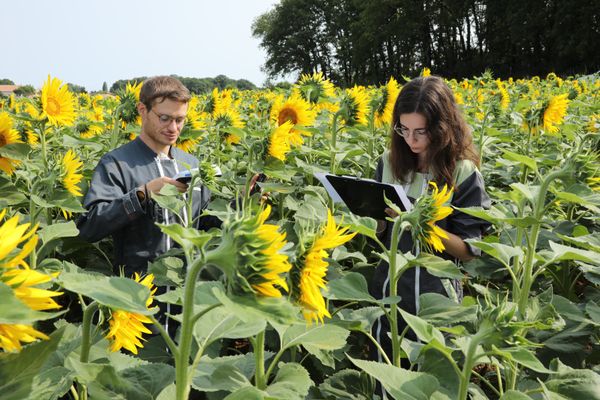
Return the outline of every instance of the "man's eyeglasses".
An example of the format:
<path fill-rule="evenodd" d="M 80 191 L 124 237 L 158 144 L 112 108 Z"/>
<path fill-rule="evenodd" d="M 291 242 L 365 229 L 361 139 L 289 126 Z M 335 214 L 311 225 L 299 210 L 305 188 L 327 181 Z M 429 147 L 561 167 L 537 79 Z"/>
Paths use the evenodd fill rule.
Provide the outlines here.
<path fill-rule="evenodd" d="M 170 125 L 170 124 L 173 120 L 179 128 L 180 127 L 184 124 L 186 118 L 184 117 L 173 117 L 169 115 L 164 114 L 160 114 L 156 112 L 153 110 L 150 111 L 152 112 L 157 116 L 160 123 L 165 126 Z"/>
<path fill-rule="evenodd" d="M 400 123 L 399 125 L 394 126 L 394 132 L 403 137 L 406 141 L 409 138 L 411 130 Z M 428 130 L 425 128 L 416 129 L 412 130 L 412 134 L 415 140 L 418 141 L 425 139 L 428 135 Z"/>

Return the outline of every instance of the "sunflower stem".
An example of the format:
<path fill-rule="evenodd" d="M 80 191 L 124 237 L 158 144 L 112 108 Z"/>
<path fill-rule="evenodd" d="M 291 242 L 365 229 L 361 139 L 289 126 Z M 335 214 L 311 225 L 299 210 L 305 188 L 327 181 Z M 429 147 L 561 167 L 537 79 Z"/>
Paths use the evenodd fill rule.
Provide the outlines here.
<path fill-rule="evenodd" d="M 94 314 L 98 308 L 98 304 L 95 300 L 85 308 L 83 313 L 82 332 L 82 339 L 80 359 L 81 363 L 87 363 L 89 359 L 89 355 L 91 344 L 91 321 Z"/>
<path fill-rule="evenodd" d="M 169 348 L 169 349 L 173 355 L 174 358 L 177 359 L 179 351 L 175 342 L 171 339 L 169 335 L 162 325 L 156 320 L 154 316 L 150 315 L 152 316 L 149 316 L 153 324 L 157 329 L 159 333 Z"/>
<path fill-rule="evenodd" d="M 266 382 L 264 358 L 265 331 L 264 330 L 257 334 L 255 338 L 252 342 L 254 349 L 256 369 L 255 376 L 255 386 L 260 390 L 264 390 L 266 387 Z"/>
<path fill-rule="evenodd" d="M 388 255 L 389 263 L 389 274 L 390 296 L 393 297 L 397 295 L 397 284 L 398 280 L 404 271 L 402 270 L 397 271 L 397 267 L 396 263 L 399 241 L 407 227 L 407 224 L 402 219 L 400 215 L 394 222 L 390 247 Z M 392 362 L 394 366 L 400 367 L 400 342 L 398 336 L 398 318 L 397 314 L 398 312 L 396 303 L 392 303 L 390 306 L 390 314 L 389 316 L 391 332 L 392 356 Z"/>
<path fill-rule="evenodd" d="M 334 113 L 331 129 L 331 137 L 330 148 L 331 146 L 330 155 L 330 168 L 331 174 L 336 174 L 336 168 L 335 161 L 336 157 L 337 139 L 337 122 L 339 115 L 338 113 Z"/>
<path fill-rule="evenodd" d="M 202 256 L 196 259 L 189 268 L 184 287 L 184 294 L 182 310 L 181 336 L 179 346 L 179 354 L 175 357 L 176 371 L 176 400 L 187 400 L 190 392 L 190 386 L 189 361 L 193 336 L 193 319 L 194 296 L 195 288 L 198 276 L 204 264 L 204 257 L 202 253 Z M 188 264 L 191 259 L 189 251 L 186 251 L 186 257 Z"/>
<path fill-rule="evenodd" d="M 520 313 L 524 316 L 528 303 L 530 290 L 533 284 L 534 276 L 533 268 L 535 261 L 537 244 L 541 226 L 541 220 L 544 214 L 546 197 L 550 184 L 555 180 L 567 173 L 570 167 L 568 162 L 561 169 L 548 174 L 542 182 L 535 203 L 532 205 L 534 209 L 534 217 L 536 221 L 531 229 L 529 238 L 523 271 L 522 285 L 519 293 L 518 302 L 518 308 Z"/>

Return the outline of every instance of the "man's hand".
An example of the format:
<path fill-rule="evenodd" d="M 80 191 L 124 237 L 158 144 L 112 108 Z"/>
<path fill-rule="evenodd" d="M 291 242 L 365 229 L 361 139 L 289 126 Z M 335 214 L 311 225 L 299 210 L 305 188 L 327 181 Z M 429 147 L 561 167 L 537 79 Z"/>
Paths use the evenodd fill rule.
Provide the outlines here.
<path fill-rule="evenodd" d="M 159 193 L 163 186 L 167 184 L 171 184 L 177 188 L 179 192 L 183 193 L 187 191 L 188 185 L 184 183 L 178 181 L 169 177 L 159 177 L 149 181 L 146 185 L 147 190 L 149 193 Z"/>

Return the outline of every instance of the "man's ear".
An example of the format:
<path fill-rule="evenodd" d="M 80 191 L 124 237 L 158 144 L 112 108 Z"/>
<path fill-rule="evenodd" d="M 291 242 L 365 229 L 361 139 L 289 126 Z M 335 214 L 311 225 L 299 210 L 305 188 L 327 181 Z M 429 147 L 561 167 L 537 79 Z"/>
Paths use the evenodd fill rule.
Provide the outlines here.
<path fill-rule="evenodd" d="M 139 102 L 136 107 L 139 115 L 141 116 L 148 111 L 146 107 L 143 103 Z"/>

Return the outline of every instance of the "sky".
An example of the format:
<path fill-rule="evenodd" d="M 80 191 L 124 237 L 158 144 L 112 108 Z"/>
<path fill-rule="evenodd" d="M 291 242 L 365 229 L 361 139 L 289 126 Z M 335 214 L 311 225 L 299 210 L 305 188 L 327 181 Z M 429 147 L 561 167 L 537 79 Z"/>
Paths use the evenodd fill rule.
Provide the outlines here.
<path fill-rule="evenodd" d="M 0 0 L 2 35 L 0 70 L 0 78 L 7 78 L 21 85 L 30 84 L 39 90 L 49 74 L 63 81 L 83 86 L 89 91 L 100 90 L 104 81 L 110 87 L 116 80 L 136 77 L 173 74 L 186 77 L 213 77 L 222 74 L 234 79 L 246 79 L 261 87 L 267 77 L 261 70 L 267 55 L 259 46 L 260 40 L 252 37 L 251 26 L 255 18 L 273 8 L 276 0 L 74 0 Z"/>

